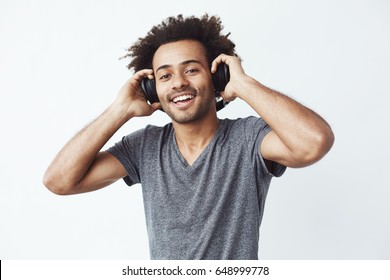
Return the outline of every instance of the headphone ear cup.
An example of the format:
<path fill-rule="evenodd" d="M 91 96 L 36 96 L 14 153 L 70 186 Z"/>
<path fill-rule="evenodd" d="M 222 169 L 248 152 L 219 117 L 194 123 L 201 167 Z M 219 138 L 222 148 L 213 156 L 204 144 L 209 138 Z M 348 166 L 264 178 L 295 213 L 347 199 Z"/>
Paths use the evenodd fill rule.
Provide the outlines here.
<path fill-rule="evenodd" d="M 216 73 L 214 73 L 212 77 L 215 89 L 218 92 L 224 91 L 225 88 L 230 79 L 230 75 L 228 66 L 224 63 L 222 63 L 218 65 Z"/>
<path fill-rule="evenodd" d="M 158 96 L 156 91 L 155 80 L 153 79 L 144 78 L 141 82 L 141 87 L 144 93 L 145 97 L 150 104 L 157 102 L 159 102 Z"/>
<path fill-rule="evenodd" d="M 224 101 L 222 97 L 220 96 L 220 92 L 225 90 L 225 88 L 230 79 L 230 74 L 229 69 L 227 64 L 223 63 L 222 63 L 218 65 L 217 70 L 212 76 L 212 80 L 215 88 L 216 110 L 218 111 L 225 107 L 225 106 L 229 103 Z"/>

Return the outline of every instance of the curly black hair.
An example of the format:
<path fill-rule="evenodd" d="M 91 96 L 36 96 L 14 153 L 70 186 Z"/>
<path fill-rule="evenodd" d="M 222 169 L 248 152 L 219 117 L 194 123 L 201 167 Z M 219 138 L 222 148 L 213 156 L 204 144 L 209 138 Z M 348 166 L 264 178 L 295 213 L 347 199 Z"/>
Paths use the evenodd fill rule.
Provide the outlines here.
<path fill-rule="evenodd" d="M 135 72 L 148 68 L 152 69 L 152 62 L 154 54 L 161 45 L 182 40 L 196 40 L 203 44 L 205 48 L 208 61 L 210 65 L 215 58 L 222 53 L 229 55 L 237 56 L 235 49 L 235 44 L 227 37 L 231 34 L 224 35 L 220 34 L 223 28 L 220 18 L 216 16 L 209 17 L 207 13 L 199 18 L 193 16 L 185 18 L 181 14 L 176 17 L 170 17 L 157 26 L 152 27 L 145 37 L 141 38 L 128 49 L 128 53 L 123 58 L 129 57 L 133 59 L 127 67 L 130 69 L 133 68 Z"/>

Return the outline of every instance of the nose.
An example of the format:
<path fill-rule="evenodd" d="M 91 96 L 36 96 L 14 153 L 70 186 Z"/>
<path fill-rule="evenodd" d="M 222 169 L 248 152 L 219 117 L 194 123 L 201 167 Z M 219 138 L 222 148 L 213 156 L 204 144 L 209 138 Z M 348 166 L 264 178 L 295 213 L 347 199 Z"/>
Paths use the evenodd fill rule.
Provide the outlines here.
<path fill-rule="evenodd" d="M 172 83 L 172 89 L 177 90 L 185 87 L 189 85 L 189 83 L 185 76 L 186 75 L 181 74 L 177 74 L 173 76 Z"/>

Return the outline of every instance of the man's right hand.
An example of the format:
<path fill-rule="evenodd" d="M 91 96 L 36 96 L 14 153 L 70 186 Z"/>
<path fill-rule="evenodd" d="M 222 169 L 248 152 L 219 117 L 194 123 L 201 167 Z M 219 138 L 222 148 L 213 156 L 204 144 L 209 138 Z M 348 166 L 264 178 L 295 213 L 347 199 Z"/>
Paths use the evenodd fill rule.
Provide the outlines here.
<path fill-rule="evenodd" d="M 145 69 L 137 72 L 123 85 L 118 94 L 115 100 L 113 105 L 117 108 L 122 109 L 124 114 L 126 114 L 128 120 L 133 117 L 148 116 L 157 110 L 161 108 L 160 103 L 156 103 L 150 104 L 147 101 L 143 91 L 141 87 L 141 82 L 143 78 L 153 78 L 153 69 Z"/>
<path fill-rule="evenodd" d="M 148 104 L 141 87 L 141 82 L 144 77 L 153 78 L 153 71 L 149 69 L 145 69 L 137 72 L 121 88 L 114 102 L 97 118 L 72 138 L 60 151 L 49 166 L 43 178 L 44 185 L 53 192 L 57 194 L 73 194 L 87 192 L 96 190 L 106 186 L 127 175 L 126 171 L 122 164 L 113 156 L 107 152 L 101 151 L 102 148 L 117 130 L 132 117 L 151 115 L 155 111 L 161 107 L 160 103 Z"/>

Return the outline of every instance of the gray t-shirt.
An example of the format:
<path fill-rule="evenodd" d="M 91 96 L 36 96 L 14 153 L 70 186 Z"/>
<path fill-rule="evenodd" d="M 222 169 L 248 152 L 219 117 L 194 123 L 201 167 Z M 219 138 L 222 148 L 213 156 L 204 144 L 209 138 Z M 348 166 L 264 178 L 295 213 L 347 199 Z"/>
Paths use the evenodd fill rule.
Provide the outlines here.
<path fill-rule="evenodd" d="M 124 179 L 129 186 L 140 182 L 142 187 L 151 259 L 258 259 L 259 228 L 262 220 L 265 201 L 272 176 L 281 176 L 285 170 L 284 166 L 274 163 L 272 174 L 267 170 L 259 149 L 262 139 L 272 129 L 260 118 L 250 117 L 235 120 L 221 120 L 219 128 L 212 140 L 193 164 L 189 165 L 179 151 L 176 141 L 172 124 L 168 124 L 163 127 L 149 126 L 124 137 L 123 139 L 108 150 L 112 154 L 123 164 L 129 174 Z"/>

